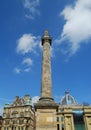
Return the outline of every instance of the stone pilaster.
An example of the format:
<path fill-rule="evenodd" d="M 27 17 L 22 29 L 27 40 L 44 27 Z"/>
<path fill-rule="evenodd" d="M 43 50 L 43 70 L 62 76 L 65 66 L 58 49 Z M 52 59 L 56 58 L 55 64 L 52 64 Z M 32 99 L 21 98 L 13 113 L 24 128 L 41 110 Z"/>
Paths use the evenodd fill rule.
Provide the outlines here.
<path fill-rule="evenodd" d="M 65 123 L 64 127 L 65 125 L 65 130 L 74 130 L 74 126 L 73 117 L 72 109 L 68 108 L 64 108 L 64 125 Z"/>
<path fill-rule="evenodd" d="M 90 130 L 91 128 L 91 108 L 89 107 L 84 107 L 84 117 L 86 130 Z"/>
<path fill-rule="evenodd" d="M 65 129 L 66 130 L 74 130 L 74 127 L 73 118 L 72 114 L 65 114 L 64 117 Z"/>

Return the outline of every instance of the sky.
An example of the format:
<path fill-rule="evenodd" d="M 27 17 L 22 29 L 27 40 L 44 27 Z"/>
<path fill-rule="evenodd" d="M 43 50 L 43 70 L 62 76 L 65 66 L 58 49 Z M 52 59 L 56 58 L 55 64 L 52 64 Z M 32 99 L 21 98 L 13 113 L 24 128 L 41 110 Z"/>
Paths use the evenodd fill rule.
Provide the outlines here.
<path fill-rule="evenodd" d="M 55 102 L 60 102 L 62 96 L 64 96 L 66 90 L 70 92 L 71 95 L 75 97 L 79 104 L 81 104 L 84 102 L 91 104 L 91 0 L 62 0 L 64 1 L 58 0 L 1 0 L 0 3 L 0 112 L 1 114 L 5 103 L 12 103 L 16 95 L 22 97 L 27 94 L 30 94 L 31 99 L 36 100 L 40 96 L 41 82 L 42 55 L 41 38 L 43 35 L 45 30 L 48 29 L 49 33 L 52 38 L 51 53 L 52 77 L 52 90 L 53 98 L 57 101 Z"/>

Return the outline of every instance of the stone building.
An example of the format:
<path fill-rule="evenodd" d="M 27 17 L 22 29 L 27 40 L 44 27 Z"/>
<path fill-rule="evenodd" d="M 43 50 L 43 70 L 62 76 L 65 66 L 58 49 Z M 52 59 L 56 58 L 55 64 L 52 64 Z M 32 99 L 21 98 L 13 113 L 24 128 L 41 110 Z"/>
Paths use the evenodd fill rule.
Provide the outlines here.
<path fill-rule="evenodd" d="M 90 130 L 91 128 L 91 106 L 87 104 L 85 105 L 86 104 L 81 105 L 77 103 L 76 99 L 72 96 L 70 95 L 68 91 L 67 92 L 66 90 L 65 95 L 66 96 L 62 97 L 59 107 L 57 114 L 57 129 L 60 130 Z"/>
<path fill-rule="evenodd" d="M 14 102 L 12 103 L 14 104 L 9 105 L 11 104 L 6 104 L 4 108 L 3 117 L 3 119 L 2 130 L 33 130 L 34 128 L 34 110 L 32 108 L 31 100 L 29 95 L 25 95 L 25 97 L 23 98 L 19 98 L 17 95 Z"/>
<path fill-rule="evenodd" d="M 1 130 L 2 126 L 2 122 L 3 120 L 1 115 L 0 118 L 0 130 Z"/>

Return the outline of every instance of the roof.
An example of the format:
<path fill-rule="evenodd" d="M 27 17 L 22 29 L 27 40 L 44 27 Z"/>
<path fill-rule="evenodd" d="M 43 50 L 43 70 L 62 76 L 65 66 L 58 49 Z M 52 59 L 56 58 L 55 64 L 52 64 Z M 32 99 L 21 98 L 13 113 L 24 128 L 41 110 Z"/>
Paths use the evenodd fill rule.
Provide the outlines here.
<path fill-rule="evenodd" d="M 32 105 L 32 101 L 29 95 L 26 95 L 22 98 L 21 98 L 18 96 L 17 95 L 13 103 L 14 104 L 5 104 L 5 107 L 8 107 L 19 106 Z"/>
<path fill-rule="evenodd" d="M 60 103 L 62 105 L 78 105 L 78 104 L 75 98 L 72 96 L 70 94 L 67 90 L 65 93 L 65 96 L 62 97 Z"/>

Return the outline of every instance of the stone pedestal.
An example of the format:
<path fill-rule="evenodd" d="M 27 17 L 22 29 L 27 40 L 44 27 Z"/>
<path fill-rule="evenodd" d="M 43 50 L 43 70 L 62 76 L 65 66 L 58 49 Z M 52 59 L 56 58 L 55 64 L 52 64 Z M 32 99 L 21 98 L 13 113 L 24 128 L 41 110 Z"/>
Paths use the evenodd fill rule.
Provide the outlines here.
<path fill-rule="evenodd" d="M 36 130 L 57 130 L 57 124 L 54 123 L 57 121 L 56 114 L 58 110 L 58 105 L 53 101 L 44 101 L 43 103 L 43 100 L 40 100 L 39 102 L 35 104 L 36 118 Z"/>

